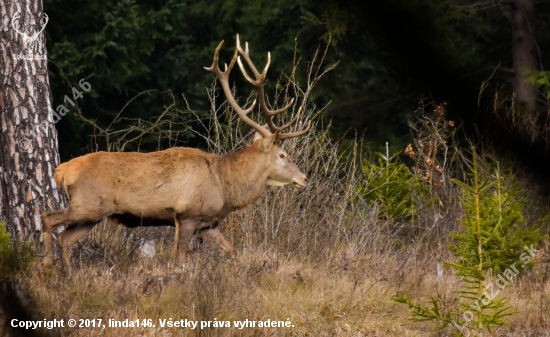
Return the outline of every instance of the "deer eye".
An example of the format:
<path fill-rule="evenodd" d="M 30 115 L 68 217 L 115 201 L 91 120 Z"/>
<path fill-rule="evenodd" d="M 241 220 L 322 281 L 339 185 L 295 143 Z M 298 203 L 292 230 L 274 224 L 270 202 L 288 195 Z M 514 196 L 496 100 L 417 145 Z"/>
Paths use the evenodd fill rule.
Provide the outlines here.
<path fill-rule="evenodd" d="M 285 155 L 281 153 L 280 155 L 279 153 L 279 157 L 282 159 L 285 159 Z"/>

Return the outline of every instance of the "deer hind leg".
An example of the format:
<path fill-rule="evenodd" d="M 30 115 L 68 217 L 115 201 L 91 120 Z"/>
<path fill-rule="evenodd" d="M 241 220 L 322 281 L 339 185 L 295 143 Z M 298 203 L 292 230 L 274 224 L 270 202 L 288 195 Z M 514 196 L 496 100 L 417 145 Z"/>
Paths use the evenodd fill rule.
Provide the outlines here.
<path fill-rule="evenodd" d="M 217 226 L 216 222 L 212 227 L 201 230 L 198 234 L 201 239 L 211 242 L 215 244 L 226 252 L 228 255 L 233 256 L 235 255 L 234 251 L 234 247 L 232 243 L 225 238 Z"/>
<path fill-rule="evenodd" d="M 53 233 L 57 227 L 63 225 L 66 218 L 67 213 L 69 212 L 69 208 L 65 208 L 65 209 L 57 211 L 48 212 L 44 212 L 41 216 L 43 229 L 43 233 L 44 257 L 42 262 L 42 266 L 47 267 L 53 266 Z"/>
<path fill-rule="evenodd" d="M 62 248 L 62 253 L 65 270 L 70 273 L 72 271 L 71 264 L 71 254 L 70 247 L 75 243 L 92 229 L 100 221 L 89 221 L 91 222 L 86 222 L 75 225 L 68 226 L 59 237 L 58 240 Z"/>
<path fill-rule="evenodd" d="M 43 267 L 48 267 L 53 265 L 53 233 L 56 228 L 60 226 L 76 226 L 82 224 L 94 223 L 94 225 L 101 220 L 101 219 L 110 214 L 102 214 L 98 216 L 94 216 L 91 214 L 75 214 L 72 207 L 70 206 L 65 209 L 51 212 L 45 212 L 41 215 L 43 227 L 44 257 L 42 264 Z M 61 236 L 63 236 L 63 232 Z"/>

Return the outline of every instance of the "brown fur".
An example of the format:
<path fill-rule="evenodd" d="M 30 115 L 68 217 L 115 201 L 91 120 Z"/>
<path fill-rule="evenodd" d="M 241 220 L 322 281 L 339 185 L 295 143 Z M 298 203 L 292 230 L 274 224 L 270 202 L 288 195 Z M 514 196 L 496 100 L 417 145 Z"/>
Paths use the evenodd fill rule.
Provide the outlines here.
<path fill-rule="evenodd" d="M 43 262 L 45 266 L 53 265 L 53 232 L 57 226 L 67 226 L 59 238 L 66 267 L 70 268 L 70 247 L 100 221 L 106 217 L 130 227 L 175 224 L 178 242 L 176 257 L 179 263 L 184 261 L 189 243 L 194 234 L 215 242 L 228 252 L 233 252 L 233 247 L 218 230 L 217 226 L 230 212 L 249 205 L 263 193 L 265 184 L 283 185 L 292 184 L 297 187 L 305 186 L 307 179 L 275 141 L 274 136 L 258 139 L 249 147 L 227 155 L 220 156 L 189 148 L 176 148 L 150 153 L 136 153 L 98 152 L 79 157 L 60 165 L 55 172 L 55 180 L 59 187 L 64 189 L 71 203 L 65 210 L 42 213 L 45 256 Z"/>

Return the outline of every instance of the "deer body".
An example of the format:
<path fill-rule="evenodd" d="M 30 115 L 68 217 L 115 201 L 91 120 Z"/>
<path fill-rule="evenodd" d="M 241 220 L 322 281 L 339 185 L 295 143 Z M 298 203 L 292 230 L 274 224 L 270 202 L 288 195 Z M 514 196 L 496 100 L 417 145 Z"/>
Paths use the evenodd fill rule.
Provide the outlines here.
<path fill-rule="evenodd" d="M 58 185 L 65 190 L 71 205 L 64 210 L 43 213 L 42 220 L 44 225 L 45 265 L 53 265 L 52 248 L 52 235 L 55 228 L 62 225 L 68 226 L 59 238 L 66 267 L 70 269 L 70 247 L 105 217 L 129 227 L 171 225 L 179 224 L 178 243 L 176 256 L 179 263 L 184 261 L 191 238 L 195 235 L 214 242 L 230 254 L 233 250 L 232 244 L 225 239 L 217 227 L 218 223 L 234 210 L 247 206 L 263 194 L 266 184 L 281 185 L 292 184 L 297 187 L 306 185 L 306 177 L 290 160 L 279 145 L 272 143 L 273 139 L 261 138 L 245 149 L 222 156 L 207 153 L 191 148 L 176 148 L 150 153 L 138 153 L 98 152 L 79 157 L 61 165 L 56 169 L 55 178 Z M 279 157 L 285 154 L 285 160 Z"/>
<path fill-rule="evenodd" d="M 263 193 L 268 177 L 270 164 L 269 156 L 262 155 L 257 149 L 260 139 L 249 147 L 237 152 L 222 156 L 210 154 L 191 148 L 172 148 L 167 150 L 149 153 L 134 153 L 98 152 L 79 157 L 60 165 L 56 171 L 56 181 L 61 188 L 65 184 L 68 188 L 68 196 L 73 208 L 93 208 L 91 212 L 117 215 L 128 213 L 139 217 L 163 220 L 174 220 L 176 214 L 203 214 L 212 218 L 224 218 L 228 213 L 251 203 Z"/>
<path fill-rule="evenodd" d="M 300 113 L 286 126 L 278 127 L 273 124 L 271 117 L 289 108 L 289 103 L 285 108 L 274 111 L 267 109 L 263 96 L 263 83 L 267 69 L 260 75 L 253 66 L 248 56 L 248 49 L 243 51 L 237 39 L 238 50 L 252 68 L 257 80 L 252 80 L 245 72 L 245 77 L 259 89 L 261 111 L 267 119 L 269 130 L 246 117 L 253 107 L 244 110 L 235 102 L 228 85 L 228 77 L 237 57 L 237 52 L 226 72 L 221 72 L 217 66 L 217 57 L 221 44 L 217 47 L 214 59 L 214 65 L 210 68 L 219 78 L 229 102 L 240 117 L 256 130 L 254 142 L 244 149 L 225 155 L 217 155 L 190 148 L 172 148 L 167 150 L 149 153 L 98 152 L 79 157 L 60 165 L 55 172 L 55 179 L 59 187 L 64 189 L 70 201 L 69 207 L 58 211 L 42 213 L 44 252 L 43 266 L 53 265 L 53 231 L 59 226 L 67 226 L 58 239 L 61 246 L 65 265 L 70 271 L 70 247 L 105 217 L 129 227 L 168 225 L 176 227 L 176 262 L 184 262 L 190 241 L 194 235 L 216 243 L 229 253 L 233 252 L 233 245 L 223 237 L 217 226 L 230 212 L 249 205 L 262 195 L 266 185 L 282 186 L 290 184 L 299 189 L 307 184 L 307 178 L 292 161 L 279 144 L 280 140 L 301 135 L 309 131 L 309 127 L 295 133 L 279 133 L 296 121 Z"/>

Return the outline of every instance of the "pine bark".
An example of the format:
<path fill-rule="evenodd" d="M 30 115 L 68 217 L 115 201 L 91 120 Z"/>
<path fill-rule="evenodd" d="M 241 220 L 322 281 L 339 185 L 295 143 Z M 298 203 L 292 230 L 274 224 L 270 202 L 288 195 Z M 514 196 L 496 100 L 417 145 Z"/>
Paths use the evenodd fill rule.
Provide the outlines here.
<path fill-rule="evenodd" d="M 536 110 L 536 105 L 538 93 L 536 86 L 525 82 L 525 71 L 532 71 L 537 70 L 538 59 L 538 55 L 535 37 L 535 0 L 513 0 L 513 10 L 511 19 L 512 23 L 513 66 L 514 73 L 514 77 L 512 81 L 513 90 L 516 94 L 516 100 L 525 103 L 527 108 L 532 111 Z"/>
<path fill-rule="evenodd" d="M 11 0 L 0 0 L 1 21 L 0 38 L 0 169 L 0 221 L 5 221 L 9 230 L 20 238 L 26 240 L 35 240 L 40 237 L 41 225 L 40 214 L 44 211 L 63 208 L 64 200 L 53 179 L 54 169 L 59 163 L 57 135 L 54 123 L 47 65 L 46 41 L 44 32 L 37 35 L 33 42 L 31 37 L 39 32 L 45 22 L 42 0 L 15 1 Z"/>

